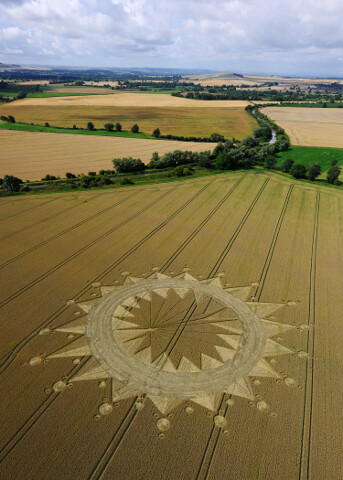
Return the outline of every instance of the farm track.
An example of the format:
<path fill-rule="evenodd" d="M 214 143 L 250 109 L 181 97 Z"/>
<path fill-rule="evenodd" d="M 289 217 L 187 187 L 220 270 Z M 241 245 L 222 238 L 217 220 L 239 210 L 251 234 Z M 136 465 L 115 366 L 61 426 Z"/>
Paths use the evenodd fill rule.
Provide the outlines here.
<path fill-rule="evenodd" d="M 135 196 L 136 195 L 141 192 L 141 188 L 127 197 L 121 200 L 93 215 L 62 231 L 28 249 L 0 265 L 0 270 L 10 264 L 30 253 L 40 248 L 41 247 L 46 245 L 52 241 L 70 232 L 107 212 Z M 72 206 L 69 210 L 77 206 Z M 55 216 L 55 217 L 59 215 L 64 212 L 62 212 Z"/>
<path fill-rule="evenodd" d="M 123 424 L 127 419 L 129 422 L 124 431 L 120 435 L 119 442 L 116 442 L 116 436 L 114 435 L 109 443 L 106 447 L 102 457 L 99 461 L 103 466 L 98 475 L 94 476 L 96 473 L 96 469 L 88 478 L 88 480 L 101 480 L 101 478 L 125 434 L 134 420 L 135 415 L 132 415 L 132 405 L 124 417 Z M 238 185 L 243 179 L 242 177 L 230 190 L 220 202 L 201 223 L 197 228 L 169 258 L 160 270 L 165 271 L 196 235 L 208 221 L 237 187 Z M 218 270 L 238 235 L 263 192 L 270 179 L 268 177 L 262 185 L 259 191 L 249 206 L 246 213 L 242 219 L 224 250 L 225 254 L 220 256 L 220 264 L 217 259 L 216 265 Z M 211 454 L 211 462 L 214 455 L 214 451 L 219 439 L 219 437 L 221 430 L 213 426 L 210 436 L 209 442 L 213 441 L 212 440 L 213 431 L 218 430 L 218 434 L 214 441 L 214 448 Z M 221 410 L 225 401 L 224 394 L 217 412 Z M 229 406 L 226 405 L 224 416 L 226 415 Z M 111 453 L 106 463 L 105 457 L 107 458 L 109 450 Z M 205 456 L 208 449 L 206 446 L 204 456 Z M 207 471 L 209 471 L 210 465 L 209 463 Z M 202 468 L 203 461 L 200 466 L 201 470 Z M 199 470 L 198 475 L 201 474 Z M 137 397 L 133 400 L 136 401 Z M 195 478 L 198 480 L 198 476 Z"/>
<path fill-rule="evenodd" d="M 267 178 L 259 191 L 250 205 L 248 209 L 234 233 L 221 253 L 219 257 L 211 271 L 209 272 L 208 277 L 209 278 L 217 273 L 220 267 L 231 248 L 234 242 L 238 236 L 244 225 L 254 208 L 257 202 L 261 196 L 266 186 L 270 179 Z"/>
<path fill-rule="evenodd" d="M 53 220 L 57 218 L 57 217 L 74 209 L 85 203 L 87 203 L 91 200 L 95 199 L 105 194 L 102 194 L 104 193 L 95 195 L 88 200 L 80 202 L 51 216 L 48 216 L 40 220 L 8 234 L 2 237 L 0 237 L 0 240 L 4 240 L 12 237 L 18 234 L 28 230 L 31 228 L 38 226 L 47 221 Z"/>
<path fill-rule="evenodd" d="M 290 199 L 294 187 L 292 184 L 288 190 L 280 215 L 276 225 L 272 239 L 269 248 L 265 263 L 264 263 L 260 278 L 259 284 L 255 293 L 255 298 L 260 299 L 264 287 L 265 281 L 273 256 L 278 238 Z M 203 456 L 197 473 L 196 480 L 207 480 L 215 453 L 222 431 L 222 430 L 214 425 L 213 424 L 208 441 L 205 447 Z M 223 416 L 226 418 L 229 408 L 225 401 L 225 395 L 223 394 L 221 401 L 216 414 L 217 416 L 221 410 L 225 410 Z M 224 257 L 218 267 L 219 269 Z"/>
<path fill-rule="evenodd" d="M 44 205 L 49 204 L 57 200 L 58 199 L 57 197 L 44 202 L 43 202 L 37 205 L 31 206 L 30 208 L 22 210 L 18 212 L 14 215 L 12 214 L 6 217 L 4 217 L 0 218 L 0 221 L 4 221 L 7 220 L 12 219 L 24 213 L 28 213 L 35 209 Z"/>
<path fill-rule="evenodd" d="M 93 279 L 91 283 L 94 283 L 99 281 L 115 268 L 124 260 L 151 238 L 185 208 L 215 181 L 212 180 L 204 186 L 192 197 L 159 225 L 150 232 L 132 247 L 124 254 L 116 260 L 108 267 Z M 9 367 L 18 354 L 30 340 L 34 336 L 38 333 L 40 329 L 47 327 L 50 324 L 62 313 L 69 307 L 67 305 L 63 305 L 56 311 L 48 317 L 48 319 L 43 322 L 32 332 L 28 335 L 7 355 L 5 360 L 0 365 L 0 375 Z M 75 295 L 75 299 L 80 297 L 88 291 L 90 285 L 88 285 L 82 289 Z M 178 187 L 175 187 L 168 191 L 164 196 L 170 193 Z"/>
<path fill-rule="evenodd" d="M 25 286 L 19 289 L 0 303 L 0 309 L 6 305 L 33 287 L 53 273 L 57 271 L 62 267 L 86 251 L 91 247 L 95 245 L 102 240 L 116 231 L 120 228 L 125 225 L 150 208 L 155 205 L 178 187 L 174 187 L 166 193 L 165 193 L 135 214 L 131 216 L 119 224 L 113 227 L 77 251 L 66 259 L 60 262 L 46 272 L 35 279 L 29 283 Z"/>
<path fill-rule="evenodd" d="M 307 342 L 307 349 L 309 357 L 307 361 L 307 365 L 305 377 L 305 385 L 304 406 L 301 445 L 299 473 L 299 480 L 310 480 L 310 464 L 311 442 L 312 412 L 313 399 L 314 363 L 315 322 L 316 318 L 315 310 L 316 302 L 316 279 L 317 257 L 318 233 L 318 226 L 320 203 L 320 192 L 317 191 L 315 212 L 314 213 L 314 221 L 312 241 L 312 246 L 310 270 L 309 300 L 308 303 L 308 324 L 309 328 Z"/>

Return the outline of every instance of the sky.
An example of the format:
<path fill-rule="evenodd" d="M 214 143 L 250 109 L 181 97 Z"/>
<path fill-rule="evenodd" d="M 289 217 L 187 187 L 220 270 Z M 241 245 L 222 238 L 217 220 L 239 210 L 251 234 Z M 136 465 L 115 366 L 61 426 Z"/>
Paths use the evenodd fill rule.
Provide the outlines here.
<path fill-rule="evenodd" d="M 299 75 L 330 77 L 343 77 L 343 0 L 95 0 L 0 0 L 0 62 L 20 64 L 107 67 L 144 67 L 202 69 L 240 73 Z"/>

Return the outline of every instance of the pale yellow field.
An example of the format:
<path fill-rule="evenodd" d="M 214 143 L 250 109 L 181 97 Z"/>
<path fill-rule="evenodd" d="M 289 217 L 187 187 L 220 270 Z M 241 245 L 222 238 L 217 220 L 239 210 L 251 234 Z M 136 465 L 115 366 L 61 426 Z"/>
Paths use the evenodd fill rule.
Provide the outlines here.
<path fill-rule="evenodd" d="M 330 84 L 335 82 L 342 83 L 342 80 L 330 79 L 298 78 L 275 76 L 245 75 L 242 77 L 236 76 L 230 73 L 220 73 L 216 74 L 194 75 L 184 76 L 183 79 L 198 83 L 204 86 L 220 86 L 224 84 L 238 87 L 243 84 L 247 85 L 251 84 L 251 86 L 258 85 L 268 82 L 278 82 L 279 86 L 274 86 L 271 88 L 278 90 L 283 90 L 288 89 L 293 86 L 298 86 L 301 88 L 306 88 L 309 86 L 320 83 L 325 84 Z"/>
<path fill-rule="evenodd" d="M 175 150 L 189 150 L 198 152 L 212 149 L 216 144 L 195 142 L 182 142 L 166 140 L 156 140 L 116 137 L 94 136 L 32 132 L 6 131 L 0 131 L 0 178 L 7 174 L 14 175 L 25 180 L 38 180 L 47 174 L 58 176 L 63 176 L 69 171 L 75 174 L 86 173 L 94 171 L 113 169 L 112 159 L 131 156 L 135 158 L 139 158 L 145 163 L 149 162 L 153 152 L 157 151 L 160 155 Z"/>
<path fill-rule="evenodd" d="M 267 115 L 285 130 L 289 136 L 292 144 L 300 146 L 309 146 L 328 147 L 343 148 L 343 109 L 339 109 L 329 108 L 325 109 L 321 108 L 283 107 L 267 107 L 261 111 Z"/>
<path fill-rule="evenodd" d="M 215 101 L 195 100 L 176 97 L 170 95 L 162 94 L 130 93 L 120 92 L 109 95 L 86 96 L 68 97 L 34 98 L 21 100 L 15 103 L 16 106 L 34 107 L 41 106 L 84 106 L 97 107 L 101 106 L 108 107 L 165 107 L 214 108 L 234 108 L 246 106 L 251 102 L 230 100 L 224 101 L 219 100 Z"/>

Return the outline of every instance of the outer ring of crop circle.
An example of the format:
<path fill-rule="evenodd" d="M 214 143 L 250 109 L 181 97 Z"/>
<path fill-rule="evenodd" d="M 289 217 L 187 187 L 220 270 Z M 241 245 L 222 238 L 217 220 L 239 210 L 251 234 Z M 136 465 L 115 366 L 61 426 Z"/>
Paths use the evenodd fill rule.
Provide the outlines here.
<path fill-rule="evenodd" d="M 171 279 L 146 279 L 133 284 L 123 286 L 116 292 L 104 296 L 97 306 L 89 312 L 86 334 L 89 340 L 92 354 L 100 363 L 110 377 L 121 380 L 124 385 L 123 390 L 134 390 L 152 395 L 164 395 L 176 398 L 190 398 L 210 393 L 219 393 L 224 391 L 234 382 L 248 375 L 256 363 L 260 360 L 265 346 L 266 336 L 258 316 L 241 300 L 231 295 L 221 288 L 191 280 Z M 113 315 L 116 308 L 128 298 L 162 288 L 186 288 L 211 296 L 233 310 L 237 315 L 243 326 L 242 340 L 233 358 L 219 367 L 194 373 L 180 372 L 169 372 L 141 362 L 133 356 L 129 355 L 116 340 L 112 326 Z"/>

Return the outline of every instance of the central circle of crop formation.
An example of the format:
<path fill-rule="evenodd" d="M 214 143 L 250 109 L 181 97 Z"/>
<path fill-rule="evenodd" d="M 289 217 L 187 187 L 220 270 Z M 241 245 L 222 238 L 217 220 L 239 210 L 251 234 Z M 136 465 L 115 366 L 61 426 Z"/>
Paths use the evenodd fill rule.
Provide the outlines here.
<path fill-rule="evenodd" d="M 266 337 L 258 316 L 242 301 L 217 287 L 196 281 L 169 278 L 171 279 L 147 279 L 134 284 L 125 285 L 116 291 L 103 297 L 98 306 L 90 311 L 86 331 L 92 354 L 100 363 L 109 376 L 121 382 L 123 390 L 143 392 L 152 395 L 164 395 L 179 398 L 190 398 L 206 394 L 223 392 L 233 383 L 247 375 L 261 358 L 265 345 Z"/>

